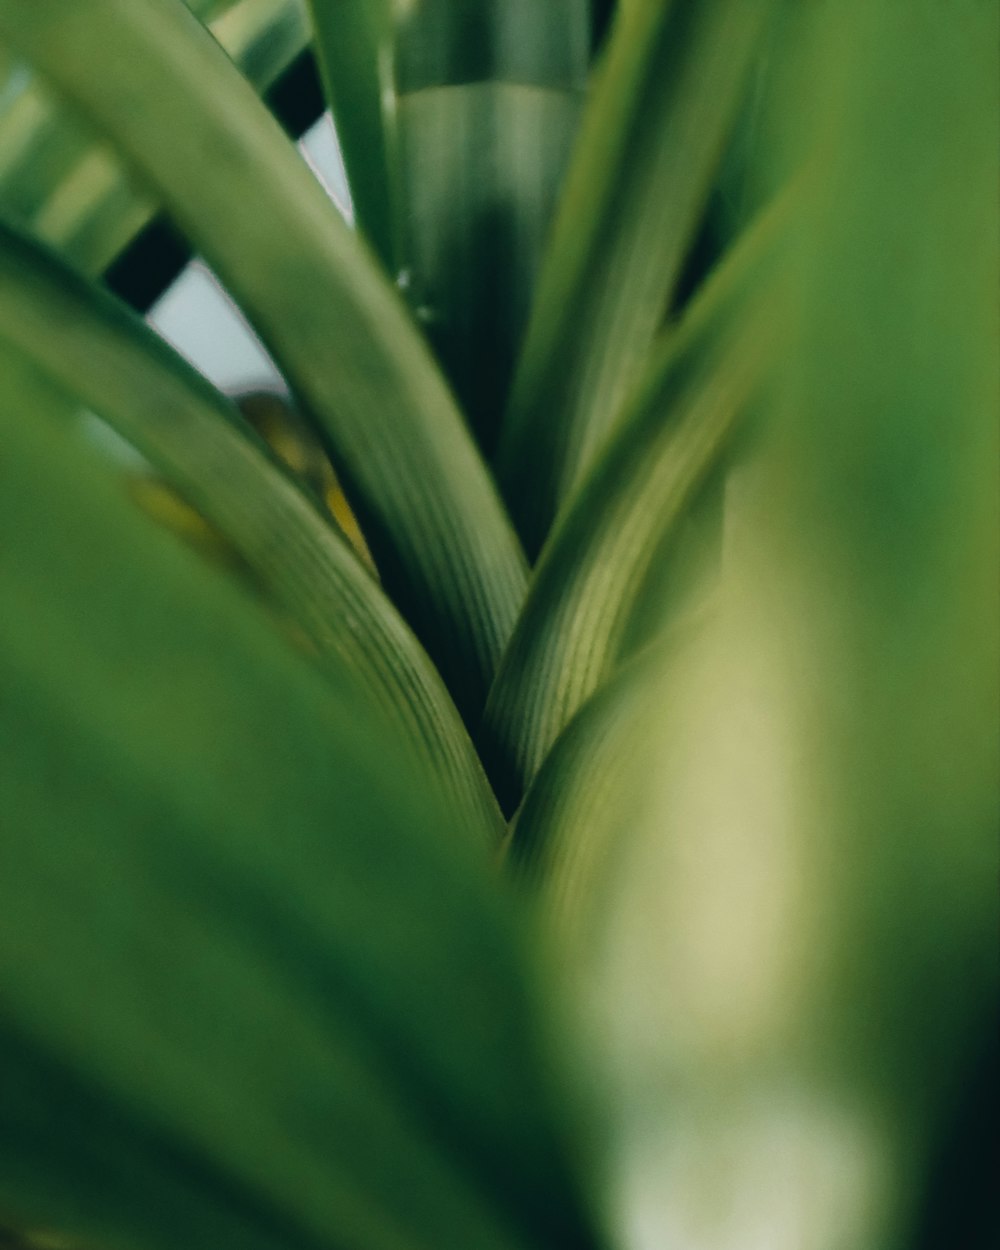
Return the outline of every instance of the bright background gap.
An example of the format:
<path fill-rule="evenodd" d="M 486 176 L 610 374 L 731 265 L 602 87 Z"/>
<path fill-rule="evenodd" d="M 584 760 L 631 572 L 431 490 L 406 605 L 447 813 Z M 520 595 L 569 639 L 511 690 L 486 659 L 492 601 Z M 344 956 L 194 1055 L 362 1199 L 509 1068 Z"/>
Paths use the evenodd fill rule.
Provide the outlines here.
<path fill-rule="evenodd" d="M 230 394 L 254 390 L 285 391 L 284 383 L 272 360 L 214 273 L 202 259 L 194 259 L 149 311 L 148 322 L 181 354 L 217 387 Z M 305 133 L 298 145 L 313 172 L 348 221 L 353 219 L 346 176 L 332 120 L 328 112 Z"/>

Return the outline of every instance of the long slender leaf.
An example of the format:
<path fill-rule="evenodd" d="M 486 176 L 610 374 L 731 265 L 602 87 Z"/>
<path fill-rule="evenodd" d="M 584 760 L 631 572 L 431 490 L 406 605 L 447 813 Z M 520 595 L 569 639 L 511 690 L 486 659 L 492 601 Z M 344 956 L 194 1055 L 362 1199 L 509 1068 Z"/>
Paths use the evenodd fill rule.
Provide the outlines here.
<path fill-rule="evenodd" d="M 355 221 L 381 258 L 388 273 L 395 278 L 400 268 L 400 211 L 396 173 L 397 164 L 392 71 L 392 27 L 391 0 L 310 0 L 316 48 L 333 114 L 352 199 Z"/>
<path fill-rule="evenodd" d="M 504 491 L 530 557 L 538 553 L 560 502 L 578 482 L 638 376 L 667 308 L 730 133 L 756 42 L 772 5 L 770 0 L 638 0 L 620 9 L 584 117 L 505 420 L 497 464 Z"/>
<path fill-rule="evenodd" d="M 544 244 L 581 108 L 588 69 L 590 14 L 586 0 L 427 0 L 401 10 L 395 20 L 401 189 L 406 208 L 405 286 L 487 456 L 493 452 L 516 358 L 527 319 Z"/>
<path fill-rule="evenodd" d="M 175 0 L 97 0 L 80 9 L 49 0 L 11 0 L 0 9 L 0 30 L 111 136 L 154 186 L 247 312 L 325 438 L 386 586 L 442 672 L 464 716 L 476 716 L 524 593 L 524 559 L 485 468 L 437 371 L 398 297 L 329 201 L 259 100 L 197 21 Z"/>
<path fill-rule="evenodd" d="M 680 329 L 669 334 L 648 369 L 647 375 L 583 486 L 572 499 L 543 552 L 527 601 L 489 697 L 481 743 L 503 803 L 514 807 L 561 729 L 616 664 L 641 602 L 654 561 L 664 559 L 682 521 L 722 459 L 767 376 L 782 323 L 776 295 L 766 296 L 778 227 L 788 211 L 784 201 L 750 231 L 691 308 Z"/>
<path fill-rule="evenodd" d="M 347 671 L 402 730 L 469 828 L 497 836 L 500 816 L 470 740 L 439 677 L 412 634 L 348 546 L 242 422 L 237 412 L 135 317 L 83 281 L 38 246 L 0 226 L 0 339 L 18 348 L 84 404 L 107 419 L 223 534 L 268 597 L 290 618 L 316 654 L 318 663 L 342 684 Z"/>
<path fill-rule="evenodd" d="M 566 1165 L 556 1094 L 540 1039 L 538 1003 L 509 901 L 412 771 L 397 739 L 350 691 L 333 703 L 310 671 L 246 606 L 245 598 L 163 534 L 138 520 L 101 466 L 71 439 L 33 376 L 5 357 L 0 386 L 4 454 L 0 479 L 0 600 L 0 803 L 4 824 L 0 903 L 0 1208 L 20 1226 L 54 1228 L 90 1244 L 145 1250 L 318 1247 L 519 1250 L 593 1246 Z"/>
<path fill-rule="evenodd" d="M 42 82 L 29 77 L 9 106 L 0 113 L 0 212 L 59 249 L 89 274 L 98 275 L 151 218 L 157 207 L 145 188 L 137 184 L 115 155 L 74 112 L 67 110 Z M 220 4 L 189 3 L 191 10 L 211 27 L 214 36 L 259 92 L 267 89 L 307 43 L 309 31 L 301 0 L 227 0 Z"/>
<path fill-rule="evenodd" d="M 785 53 L 794 90 L 781 89 L 767 130 L 793 131 L 815 159 L 816 188 L 792 232 L 793 317 L 787 350 L 729 516 L 721 609 L 661 691 L 659 732 L 646 749 L 647 816 L 614 831 L 634 846 L 593 948 L 586 1004 L 602 1003 L 594 1027 L 614 1052 L 615 1106 L 622 1111 L 624 1222 L 641 1220 L 651 1245 L 672 1245 L 693 1227 L 704 1246 L 765 1245 L 771 1250 L 837 1250 L 846 1245 L 902 1250 L 927 1243 L 927 1183 L 984 1047 L 996 1048 L 1000 667 L 1000 490 L 1000 394 L 996 154 L 1000 137 L 1000 9 L 975 2 L 902 6 L 891 0 L 849 0 L 804 8 L 816 47 L 796 41 Z M 936 1244 L 988 1245 L 989 1225 L 971 1229 L 952 1192 Z"/>

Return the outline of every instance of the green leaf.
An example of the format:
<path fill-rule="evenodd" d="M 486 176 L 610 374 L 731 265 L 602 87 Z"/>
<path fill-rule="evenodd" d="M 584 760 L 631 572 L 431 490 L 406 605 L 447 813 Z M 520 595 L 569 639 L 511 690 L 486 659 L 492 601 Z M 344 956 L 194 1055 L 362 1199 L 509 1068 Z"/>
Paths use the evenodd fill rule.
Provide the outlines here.
<path fill-rule="evenodd" d="M 310 0 L 316 52 L 321 66 L 350 189 L 355 221 L 381 259 L 388 273 L 395 279 L 400 267 L 400 229 L 397 168 L 394 85 L 392 75 L 392 0 Z"/>
<path fill-rule="evenodd" d="M 621 1223 L 641 1222 L 651 1245 L 668 1245 L 691 1227 L 705 1246 L 764 1244 L 771 1250 L 873 1246 L 896 1250 L 927 1244 L 989 1244 L 950 1194 L 941 1239 L 925 1243 L 926 1200 L 959 1099 L 996 1032 L 1000 677 L 998 666 L 1000 535 L 1000 395 L 996 155 L 1000 133 L 1000 12 L 995 5 L 851 0 L 808 9 L 813 45 L 791 42 L 760 162 L 769 164 L 779 143 L 810 159 L 816 182 L 790 232 L 791 330 L 753 452 L 733 475 L 718 612 L 657 687 L 659 727 L 650 740 L 632 739 L 646 777 L 645 816 L 614 823 L 607 833 L 628 848 L 598 923 L 587 929 L 586 1029 L 603 1041 L 618 1124 Z"/>
<path fill-rule="evenodd" d="M 321 667 L 342 683 L 348 673 L 400 728 L 471 831 L 498 838 L 503 824 L 475 751 L 441 680 L 415 638 L 345 542 L 226 401 L 142 323 L 30 241 L 0 226 L 0 339 L 23 352 L 79 402 L 105 418 L 222 534 L 271 603 L 292 621 Z"/>
<path fill-rule="evenodd" d="M 30 372 L 7 359 L 0 377 L 0 520 L 6 539 L 0 557 L 0 739 L 5 871 L 0 875 L 0 1207 L 17 1226 L 51 1228 L 89 1244 L 144 1250 L 348 1246 L 361 1250 L 458 1246 L 487 1250 L 593 1246 L 571 1176 L 534 982 L 510 901 L 416 776 L 396 736 L 347 688 L 338 699 L 247 607 L 246 598 L 127 507 L 105 468 L 67 435 L 60 406 Z"/>
<path fill-rule="evenodd" d="M 520 883 L 536 896 L 564 968 L 572 966 L 587 950 L 587 936 L 615 882 L 617 860 L 627 839 L 615 836 L 643 813 L 636 801 L 647 783 L 644 753 L 635 746 L 657 726 L 659 681 L 667 656 L 690 631 L 675 631 L 631 660 L 589 698 L 559 736 L 529 788 L 513 820 L 507 852 Z"/>
<path fill-rule="evenodd" d="M 784 200 L 750 230 L 695 301 L 679 328 L 666 335 L 626 411 L 583 485 L 571 499 L 539 561 L 524 608 L 501 665 L 487 705 L 480 743 L 503 804 L 514 807 L 564 725 L 612 670 L 643 606 L 651 573 L 665 581 L 671 574 L 655 567 L 668 560 L 679 529 L 718 468 L 766 380 L 784 322 L 769 274 L 790 202 Z"/>
<path fill-rule="evenodd" d="M 638 0 L 620 10 L 593 85 L 555 225 L 501 437 L 497 463 L 501 483 L 530 558 L 537 554 L 560 504 L 579 481 L 637 379 L 667 308 L 724 152 L 759 35 L 773 0 Z"/>
<path fill-rule="evenodd" d="M 589 0 L 427 0 L 400 11 L 395 23 L 401 191 L 406 208 L 405 288 L 487 456 L 493 452 L 530 306 L 543 249 L 581 108 L 589 68 Z"/>
<path fill-rule="evenodd" d="M 157 206 L 145 187 L 138 185 L 116 156 L 77 115 L 65 108 L 35 76 L 26 80 L 0 118 L 0 212 L 59 249 L 79 267 L 94 275 L 101 273 L 152 217 Z M 240 69 L 261 93 L 267 89 L 307 44 L 309 30 L 300 0 L 231 0 L 213 5 L 203 0 L 188 5 L 201 20 L 211 24 L 212 33 Z"/>
<path fill-rule="evenodd" d="M 49 0 L 12 0 L 0 9 L 0 30 L 111 136 L 149 180 L 249 315 L 324 438 L 388 590 L 439 667 L 464 717 L 477 715 L 522 597 L 525 580 L 524 560 L 493 485 L 437 370 L 400 300 L 261 103 L 202 27 L 174 0 L 97 0 L 80 9 Z"/>

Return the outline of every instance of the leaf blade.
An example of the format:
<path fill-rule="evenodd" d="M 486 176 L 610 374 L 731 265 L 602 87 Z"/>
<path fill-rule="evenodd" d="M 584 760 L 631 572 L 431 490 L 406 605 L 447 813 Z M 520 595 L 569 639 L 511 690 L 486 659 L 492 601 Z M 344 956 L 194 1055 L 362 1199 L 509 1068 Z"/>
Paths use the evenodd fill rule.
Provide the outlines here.
<path fill-rule="evenodd" d="M 692 305 L 679 328 L 666 336 L 587 478 L 568 503 L 537 565 L 527 600 L 491 691 L 480 736 L 484 757 L 503 805 L 512 811 L 564 726 L 619 662 L 623 646 L 640 613 L 654 561 L 663 561 L 680 525 L 718 469 L 768 376 L 782 329 L 781 302 L 770 275 L 781 230 L 792 203 L 787 196 L 749 230 Z"/>
<path fill-rule="evenodd" d="M 163 1248 L 245 1243 L 257 1250 L 344 1244 L 373 1249 L 460 1243 L 487 1249 L 590 1243 L 561 1161 L 552 1089 L 541 1058 L 527 962 L 509 902 L 413 773 L 397 740 L 351 693 L 332 701 L 307 668 L 247 611 L 244 598 L 131 513 L 103 469 L 69 444 L 37 378 L 11 361 L 0 382 L 5 439 L 0 505 L 5 531 L 18 539 L 0 553 L 0 585 L 9 610 L 0 618 L 0 732 L 5 762 L 0 779 L 5 825 L 0 954 L 3 989 L 0 1201 L 21 1220 L 119 1244 Z M 59 1132 L 64 1097 L 84 1117 Z"/>
<path fill-rule="evenodd" d="M 228 403 L 130 313 L 80 279 L 27 238 L 0 226 L 0 340 L 15 346 L 86 406 L 110 421 L 227 540 L 273 602 L 289 615 L 316 653 L 317 664 L 338 685 L 355 680 L 399 728 L 468 826 L 491 840 L 500 834 L 499 814 L 470 740 L 436 671 L 417 642 L 367 571 L 290 476 L 282 471 Z"/>
<path fill-rule="evenodd" d="M 9 220 L 32 231 L 92 276 L 101 273 L 152 218 L 157 206 L 145 187 L 139 186 L 103 142 L 48 93 L 45 84 L 35 79 L 26 82 L 0 117 L 0 205 Z M 191 11 L 209 26 L 232 60 L 262 94 L 308 44 L 308 26 L 299 0 L 224 0 L 223 4 L 190 3 Z"/>
<path fill-rule="evenodd" d="M 693 4 L 648 0 L 619 10 L 592 91 L 567 178 L 503 429 L 497 471 L 530 558 L 536 556 L 561 501 L 580 479 L 597 445 L 616 418 L 660 327 L 733 120 L 744 78 L 769 8 L 769 0 Z"/>
<path fill-rule="evenodd" d="M 432 0 L 399 12 L 394 22 L 401 195 L 406 206 L 404 263 L 408 298 L 418 314 L 487 458 L 493 454 L 555 204 L 576 128 L 587 80 L 590 15 L 587 0 L 485 0 Z"/>
<path fill-rule="evenodd" d="M 177 2 L 97 0 L 82 12 L 57 3 L 14 0 L 0 11 L 0 29 L 92 115 L 154 184 L 251 318 L 323 437 L 379 567 L 383 583 L 442 672 L 464 717 L 475 717 L 524 593 L 524 560 L 495 488 L 418 333 L 375 263 L 339 216 L 264 107 L 200 25 Z M 142 110 L 127 106 L 137 91 L 145 101 Z"/>
<path fill-rule="evenodd" d="M 393 110 L 391 15 L 388 0 L 310 0 L 315 42 L 351 192 L 355 220 L 381 258 L 386 271 L 394 280 L 400 269 L 399 204 L 396 172 L 396 140 Z"/>

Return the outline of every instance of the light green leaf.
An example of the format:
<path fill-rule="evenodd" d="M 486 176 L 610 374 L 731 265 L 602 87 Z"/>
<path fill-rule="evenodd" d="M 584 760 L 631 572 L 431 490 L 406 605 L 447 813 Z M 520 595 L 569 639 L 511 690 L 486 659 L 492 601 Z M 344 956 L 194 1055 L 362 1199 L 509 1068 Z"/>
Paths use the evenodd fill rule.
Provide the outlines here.
<path fill-rule="evenodd" d="M 531 302 L 539 264 L 581 109 L 588 68 L 590 13 L 586 0 L 427 0 L 401 9 L 395 23 L 401 190 L 406 209 L 405 276 L 407 292 L 487 456 L 493 452 Z"/>
<path fill-rule="evenodd" d="M 496 805 L 470 740 L 440 678 L 417 641 L 342 538 L 240 418 L 237 411 L 136 318 L 76 276 L 38 246 L 0 226 L 0 341 L 14 345 L 86 407 L 104 417 L 224 536 L 272 605 L 291 620 L 322 668 L 341 682 L 350 675 L 398 726 L 472 832 L 498 838 L 502 826 Z"/>
<path fill-rule="evenodd" d="M 157 206 L 145 187 L 138 185 L 113 152 L 74 112 L 65 108 L 35 76 L 27 78 L 0 118 L 0 213 L 56 247 L 87 273 L 99 275 L 151 219 Z M 307 44 L 309 32 L 301 0 L 225 0 L 221 3 L 188 0 L 191 10 L 212 28 L 212 33 L 259 92 L 267 89 Z"/>
<path fill-rule="evenodd" d="M 579 481 L 639 375 L 668 304 L 724 152 L 757 39 L 772 6 L 771 0 L 642 0 L 620 10 L 593 86 L 558 214 L 502 434 L 497 464 L 502 486 L 530 557 L 540 550 L 558 506 Z"/>
<path fill-rule="evenodd" d="M 43 385 L 7 359 L 0 381 L 4 455 L 0 469 L 0 600 L 0 805 L 4 826 L 0 903 L 0 1209 L 16 1226 L 52 1229 L 113 1250 L 188 1250 L 309 1248 L 522 1250 L 593 1246 L 571 1177 L 534 982 L 509 900 L 412 770 L 398 740 L 348 688 L 338 700 L 247 606 L 245 598 L 126 506 L 105 469 L 71 440 Z"/>
<path fill-rule="evenodd" d="M 658 732 L 632 741 L 647 780 L 645 816 L 613 823 L 607 833 L 627 849 L 598 925 L 585 926 L 590 956 L 583 989 L 588 1029 L 605 1044 L 619 1119 L 621 1223 L 642 1223 L 652 1246 L 692 1239 L 703 1247 L 757 1244 L 776 1250 L 990 1244 L 951 1195 L 937 1240 L 927 1240 L 927 1204 L 943 1141 L 981 1055 L 996 1052 L 999 695 L 997 570 L 1000 566 L 1000 395 L 996 154 L 1000 137 L 1000 12 L 995 5 L 848 0 L 810 9 L 811 46 L 798 39 L 786 48 L 788 79 L 766 128 L 812 158 L 816 184 L 791 232 L 792 330 L 753 453 L 733 476 L 718 612 L 657 688 Z M 955 1162 L 981 1148 L 969 1135 Z"/>
<path fill-rule="evenodd" d="M 525 607 L 503 660 L 487 705 L 481 744 L 502 802 L 514 807 L 557 736 L 584 701 L 610 673 L 643 606 L 649 575 L 670 576 L 653 567 L 667 560 L 678 531 L 725 456 L 737 428 L 750 411 L 771 367 L 785 321 L 769 275 L 789 202 L 783 201 L 752 228 L 692 305 L 680 328 L 667 334 L 629 406 L 583 485 L 570 501 L 540 559 Z"/>
<path fill-rule="evenodd" d="M 107 133 L 145 175 L 250 317 L 325 439 L 379 568 L 383 583 L 441 670 L 463 716 L 477 715 L 522 597 L 525 579 L 523 558 L 493 485 L 418 332 L 377 265 L 341 218 L 264 106 L 203 29 L 176 0 L 95 0 L 82 8 L 48 0 L 11 0 L 0 8 L 0 33 L 9 38 Z"/>

